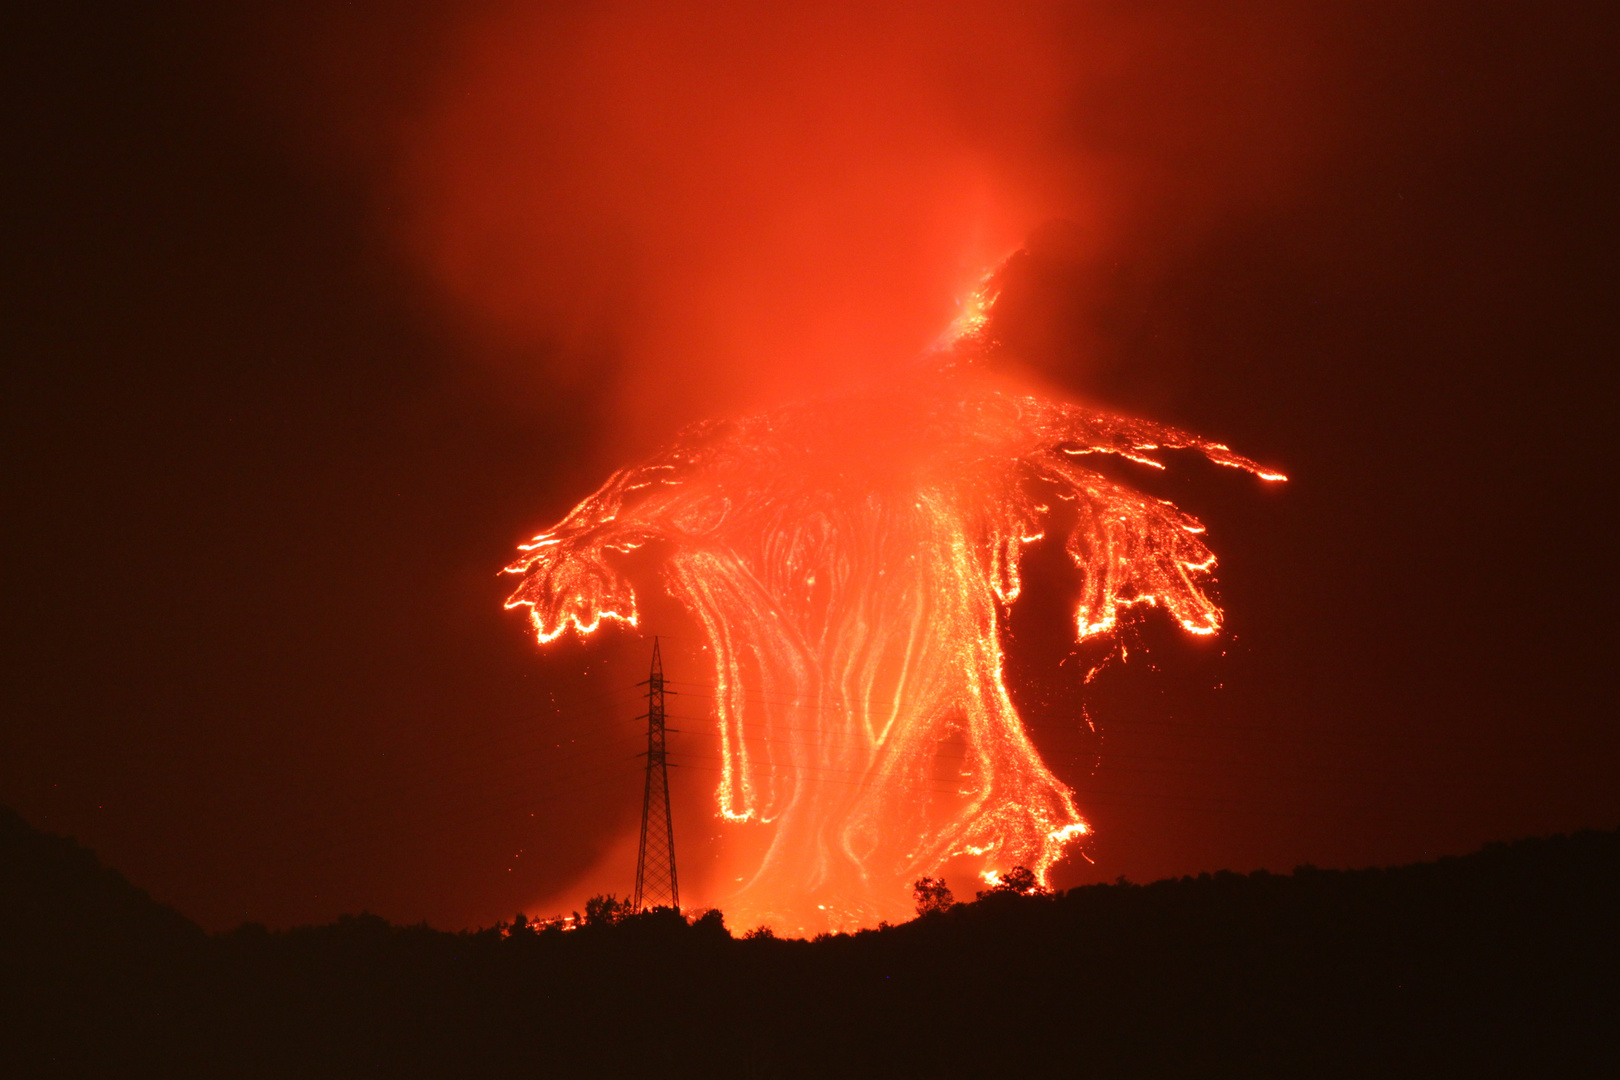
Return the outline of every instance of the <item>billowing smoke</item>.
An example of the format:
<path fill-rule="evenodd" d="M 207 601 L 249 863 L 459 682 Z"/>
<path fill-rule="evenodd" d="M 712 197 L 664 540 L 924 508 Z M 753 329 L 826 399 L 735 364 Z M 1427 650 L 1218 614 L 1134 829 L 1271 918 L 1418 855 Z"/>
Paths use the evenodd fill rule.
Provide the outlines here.
<path fill-rule="evenodd" d="M 333 14 L 314 32 L 317 73 L 300 125 L 325 132 L 321 153 L 346 145 L 348 166 L 375 177 L 376 213 L 459 330 L 464 355 L 495 373 L 482 381 L 525 410 L 563 385 L 598 387 L 613 400 L 595 447 L 605 461 L 619 458 L 628 440 L 642 453 L 684 422 L 775 405 L 893 370 L 930 341 L 978 279 L 1048 219 L 1077 223 L 1068 245 L 1081 330 L 1065 357 L 1065 375 L 1078 389 L 1111 346 L 1083 329 L 1089 310 L 1118 302 L 1115 266 L 1126 261 L 1138 281 L 1205 241 L 1213 224 L 1261 203 L 1274 209 L 1318 161 L 1324 141 L 1319 26 L 1285 7 L 1264 16 L 1207 5 L 942 3 L 756 5 L 727 3 L 463 4 L 410 33 L 398 12 L 346 26 Z"/>

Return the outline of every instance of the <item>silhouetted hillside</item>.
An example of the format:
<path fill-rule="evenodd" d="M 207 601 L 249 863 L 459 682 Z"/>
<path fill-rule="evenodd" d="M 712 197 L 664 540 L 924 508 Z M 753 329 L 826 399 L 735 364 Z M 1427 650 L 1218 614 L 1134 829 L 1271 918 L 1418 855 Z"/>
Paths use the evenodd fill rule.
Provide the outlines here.
<path fill-rule="evenodd" d="M 177 912 L 157 902 L 74 841 L 35 830 L 10 808 L 0 806 L 0 1075 L 74 1074 L 69 1062 L 104 1061 L 129 1066 L 148 1060 L 155 1066 L 173 1060 L 192 1036 L 173 1027 L 184 1021 L 197 994 L 184 978 L 203 958 L 210 942 L 199 928 Z"/>
<path fill-rule="evenodd" d="M 896 927 L 806 941 L 730 936 L 716 916 L 690 923 L 669 911 L 569 930 L 522 925 L 460 934 L 392 925 L 374 916 L 345 917 L 334 925 L 274 933 L 253 925 L 209 940 L 69 842 L 43 837 L 5 816 L 6 947 L 27 939 L 31 962 L 6 961 L 7 1003 L 34 1001 L 28 1024 L 6 1019 L 6 1075 L 495 1076 L 614 1076 L 659 1069 L 676 1076 L 1005 1076 L 1037 1071 L 1068 1076 L 1473 1076 L 1600 1075 L 1620 1065 L 1615 1029 L 1620 1026 L 1620 832 L 1495 844 L 1474 855 L 1388 870 L 1203 875 L 1145 885 L 1092 886 L 1056 896 L 995 895 Z M 56 956 L 71 979 L 53 978 L 39 958 Z"/>
<path fill-rule="evenodd" d="M 35 830 L 10 807 L 0 806 L 0 936 L 8 950 L 47 945 L 54 959 L 61 960 L 61 950 L 70 943 L 103 959 L 106 949 L 130 950 L 179 948 L 203 938 L 202 930 L 180 913 L 153 900 L 149 894 L 128 882 L 119 871 L 102 866 L 94 854 L 73 840 Z"/>

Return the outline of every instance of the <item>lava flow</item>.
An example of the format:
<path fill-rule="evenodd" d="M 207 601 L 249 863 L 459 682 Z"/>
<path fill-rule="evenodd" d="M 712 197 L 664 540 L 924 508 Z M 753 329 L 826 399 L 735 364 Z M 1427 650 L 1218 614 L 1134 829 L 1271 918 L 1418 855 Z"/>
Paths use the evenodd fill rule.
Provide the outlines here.
<path fill-rule="evenodd" d="M 1069 788 L 1042 763 L 1004 686 L 1002 632 L 1020 588 L 1021 550 L 1042 536 L 1055 499 L 1073 503 L 1073 524 L 1064 547 L 1083 579 L 1075 620 L 1078 641 L 1110 633 L 1126 608 L 1156 605 L 1192 634 L 1215 633 L 1222 613 L 1206 591 L 1215 560 L 1194 517 L 1087 468 L 1090 455 L 1114 455 L 1161 469 L 1155 450 L 1185 448 L 1271 481 L 1284 479 L 1221 445 L 1163 425 L 1119 417 L 1005 388 L 986 376 L 982 359 L 991 353 L 981 305 L 895 384 L 691 428 L 653 460 L 618 472 L 553 528 L 530 541 L 507 571 L 524 577 L 506 606 L 526 606 L 542 644 L 572 629 L 588 635 L 606 620 L 638 622 L 637 596 L 613 556 L 652 544 L 662 554 L 664 585 L 701 625 L 712 657 L 720 763 L 718 812 L 741 828 L 763 830 L 757 862 L 724 906 L 732 920 L 812 933 L 907 916 L 911 882 L 958 856 L 974 857 L 987 880 L 1018 864 L 1044 877 L 1068 846 L 1090 832 Z M 947 764 L 955 774 L 947 786 L 936 775 Z"/>

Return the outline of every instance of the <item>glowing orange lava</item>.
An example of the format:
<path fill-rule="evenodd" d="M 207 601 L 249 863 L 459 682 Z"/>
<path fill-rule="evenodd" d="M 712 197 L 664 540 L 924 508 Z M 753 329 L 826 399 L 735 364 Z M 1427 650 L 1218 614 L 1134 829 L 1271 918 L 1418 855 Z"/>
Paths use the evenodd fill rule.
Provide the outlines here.
<path fill-rule="evenodd" d="M 1126 607 L 1159 606 L 1191 634 L 1214 634 L 1222 614 L 1205 589 L 1216 561 L 1195 518 L 1086 467 L 1089 455 L 1110 454 L 1159 468 L 1155 450 L 1187 448 L 1266 479 L 1284 479 L 1223 446 L 1163 425 L 1118 417 L 997 386 L 979 371 L 983 302 L 903 380 L 895 384 L 691 429 L 653 460 L 617 473 L 554 528 L 531 540 L 507 571 L 524 577 L 506 606 L 526 606 L 542 643 L 572 629 L 588 635 L 606 619 L 637 623 L 637 596 L 612 557 L 654 543 L 663 555 L 664 584 L 701 624 L 712 655 L 721 765 L 718 813 L 745 828 L 769 830 L 753 876 L 722 904 L 736 926 L 765 922 L 804 933 L 909 916 L 911 883 L 960 855 L 976 857 L 986 877 L 1022 863 L 1040 878 L 1088 828 L 1069 789 L 1047 768 L 1031 742 L 1003 682 L 1002 630 L 1019 591 L 1022 548 L 1041 537 L 1054 499 L 1072 502 L 1076 516 L 1064 547 L 1084 580 L 1075 618 L 1077 640 L 1109 633 Z M 959 781 L 943 789 L 936 775 L 943 761 L 955 768 Z"/>

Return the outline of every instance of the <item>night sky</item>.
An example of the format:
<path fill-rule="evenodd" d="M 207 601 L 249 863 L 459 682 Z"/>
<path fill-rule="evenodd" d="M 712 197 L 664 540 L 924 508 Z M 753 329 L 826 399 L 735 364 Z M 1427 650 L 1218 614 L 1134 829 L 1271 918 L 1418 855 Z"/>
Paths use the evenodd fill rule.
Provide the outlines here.
<path fill-rule="evenodd" d="M 1490 840 L 1619 824 L 1610 434 L 1620 295 L 1614 7 L 1600 4 L 1197 2 L 1019 7 L 937 4 L 764 6 L 423 4 L 25 5 L 4 15 L 4 675 L 0 797 L 41 828 L 76 836 L 137 883 L 208 927 L 324 921 L 351 910 L 456 929 L 629 890 L 640 793 L 635 692 L 650 642 L 622 630 L 541 650 L 503 602 L 513 547 L 684 426 L 879 375 L 930 342 L 971 280 L 1034 235 L 1033 256 L 1005 300 L 1004 335 L 1022 363 L 1062 394 L 1193 429 L 1289 474 L 1278 486 L 1186 459 L 1152 485 L 1209 525 L 1227 631 L 1198 642 L 1148 618 L 1084 695 L 1102 737 L 1080 732 L 1078 674 L 1099 652 L 1068 659 L 1068 592 L 1054 552 L 1035 551 L 1032 596 L 1012 616 L 1009 680 L 1037 741 L 1096 829 L 1096 844 L 1054 871 L 1059 886 L 1230 869 L 1384 865 L 1466 851 Z M 678 698 L 676 837 L 685 880 L 700 888 L 717 839 L 696 636 L 671 605 L 652 603 L 642 631 L 664 635 Z"/>

